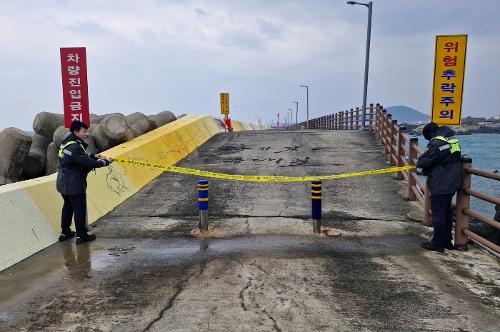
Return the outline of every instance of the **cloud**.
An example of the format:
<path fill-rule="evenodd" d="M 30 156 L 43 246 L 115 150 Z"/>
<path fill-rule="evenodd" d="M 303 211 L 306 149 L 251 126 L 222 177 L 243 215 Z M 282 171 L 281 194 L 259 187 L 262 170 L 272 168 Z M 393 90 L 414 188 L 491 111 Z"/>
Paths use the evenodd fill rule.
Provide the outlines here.
<path fill-rule="evenodd" d="M 269 1 L 189 0 L 169 1 L 151 0 L 139 1 L 55 0 L 42 2 L 30 0 L 22 2 L 5 1 L 0 12 L 0 97 L 3 120 L 0 127 L 15 126 L 28 130 L 35 114 L 43 110 L 62 112 L 59 46 L 86 46 L 88 54 L 90 99 L 92 111 L 97 113 L 142 111 L 150 114 L 167 108 L 177 113 L 199 113 L 218 114 L 218 93 L 223 90 L 231 93 L 231 99 L 237 106 L 233 117 L 244 120 L 254 120 L 256 113 L 267 121 L 292 106 L 291 100 L 299 100 L 302 119 L 303 115 L 304 91 L 298 85 L 308 83 L 311 87 L 311 113 L 315 116 L 357 106 L 361 102 L 366 26 L 366 8 L 359 6 L 347 6 L 344 1 L 319 0 L 315 1 L 283 0 Z M 490 115 L 500 113 L 490 106 L 499 104 L 500 65 L 491 59 L 500 59 L 500 22 L 496 19 L 500 11 L 500 2 L 484 0 L 479 7 L 476 2 L 445 0 L 441 1 L 377 0 L 374 5 L 372 47 L 370 71 L 369 99 L 387 104 L 405 104 L 428 112 L 432 82 L 434 40 L 435 34 L 454 33 L 469 33 L 469 44 L 464 99 L 465 114 Z"/>

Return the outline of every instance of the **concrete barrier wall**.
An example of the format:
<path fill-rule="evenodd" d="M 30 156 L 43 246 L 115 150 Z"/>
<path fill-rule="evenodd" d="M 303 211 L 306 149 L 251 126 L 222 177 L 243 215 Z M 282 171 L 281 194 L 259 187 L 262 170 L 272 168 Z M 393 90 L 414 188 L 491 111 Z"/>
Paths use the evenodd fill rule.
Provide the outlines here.
<path fill-rule="evenodd" d="M 60 231 L 60 215 L 63 201 L 56 189 L 55 184 L 57 173 L 31 180 L 0 186 L 0 271 L 24 259 L 56 242 Z M 104 152 L 102 154 L 108 157 L 141 160 L 167 164 L 173 164 L 183 158 L 214 135 L 224 130 L 213 117 L 189 115 Z M 119 164 L 113 164 L 108 167 L 98 169 L 94 172 L 89 173 L 87 194 L 89 223 L 92 223 L 116 207 L 163 172 L 159 170 L 140 168 Z M 235 131 L 241 131 L 251 127 L 234 120 Z"/>

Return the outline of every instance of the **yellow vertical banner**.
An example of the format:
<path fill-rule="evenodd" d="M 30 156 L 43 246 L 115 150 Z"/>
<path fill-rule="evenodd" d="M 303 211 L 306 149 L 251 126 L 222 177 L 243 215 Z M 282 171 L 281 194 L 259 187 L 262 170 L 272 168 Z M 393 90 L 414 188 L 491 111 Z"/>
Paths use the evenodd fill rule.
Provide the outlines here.
<path fill-rule="evenodd" d="M 229 93 L 220 93 L 220 100 L 221 114 L 228 115 L 229 113 Z"/>
<path fill-rule="evenodd" d="M 435 57 L 435 66 L 433 86 L 432 121 L 440 125 L 461 125 L 461 116 L 463 89 L 467 42 L 467 35 L 442 35 L 436 36 Z"/>

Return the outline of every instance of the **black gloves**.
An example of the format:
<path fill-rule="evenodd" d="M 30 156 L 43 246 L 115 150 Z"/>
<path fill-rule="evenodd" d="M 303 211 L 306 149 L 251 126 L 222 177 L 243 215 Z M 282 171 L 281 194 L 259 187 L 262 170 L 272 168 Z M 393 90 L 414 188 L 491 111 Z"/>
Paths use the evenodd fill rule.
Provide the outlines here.
<path fill-rule="evenodd" d="M 104 165 L 102 166 L 108 166 L 110 163 L 111 162 L 105 159 L 101 159 L 98 161 Z"/>

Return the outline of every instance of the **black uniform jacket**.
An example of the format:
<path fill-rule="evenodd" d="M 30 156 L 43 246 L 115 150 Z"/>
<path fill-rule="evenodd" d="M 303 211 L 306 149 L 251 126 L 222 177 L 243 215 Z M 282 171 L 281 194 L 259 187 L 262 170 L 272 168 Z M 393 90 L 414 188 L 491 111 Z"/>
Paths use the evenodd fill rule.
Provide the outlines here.
<path fill-rule="evenodd" d="M 456 192 L 461 188 L 462 178 L 461 152 L 451 153 L 449 148 L 441 149 L 448 143 L 434 138 L 428 143 L 426 151 L 418 158 L 416 166 L 422 169 L 423 174 L 428 176 L 428 184 L 431 194 L 452 194 Z M 442 136 L 446 138 L 450 138 L 454 136 L 455 132 L 447 126 L 444 126 L 439 128 L 434 137 L 438 136 Z"/>
<path fill-rule="evenodd" d="M 58 192 L 64 195 L 76 195 L 85 193 L 87 186 L 86 176 L 92 169 L 106 166 L 107 163 L 98 160 L 88 155 L 84 149 L 86 149 L 88 145 L 73 134 L 71 133 L 65 137 L 61 144 L 62 146 L 69 141 L 73 141 L 77 142 L 66 147 L 65 151 L 59 159 L 57 179 L 56 185 Z"/>

